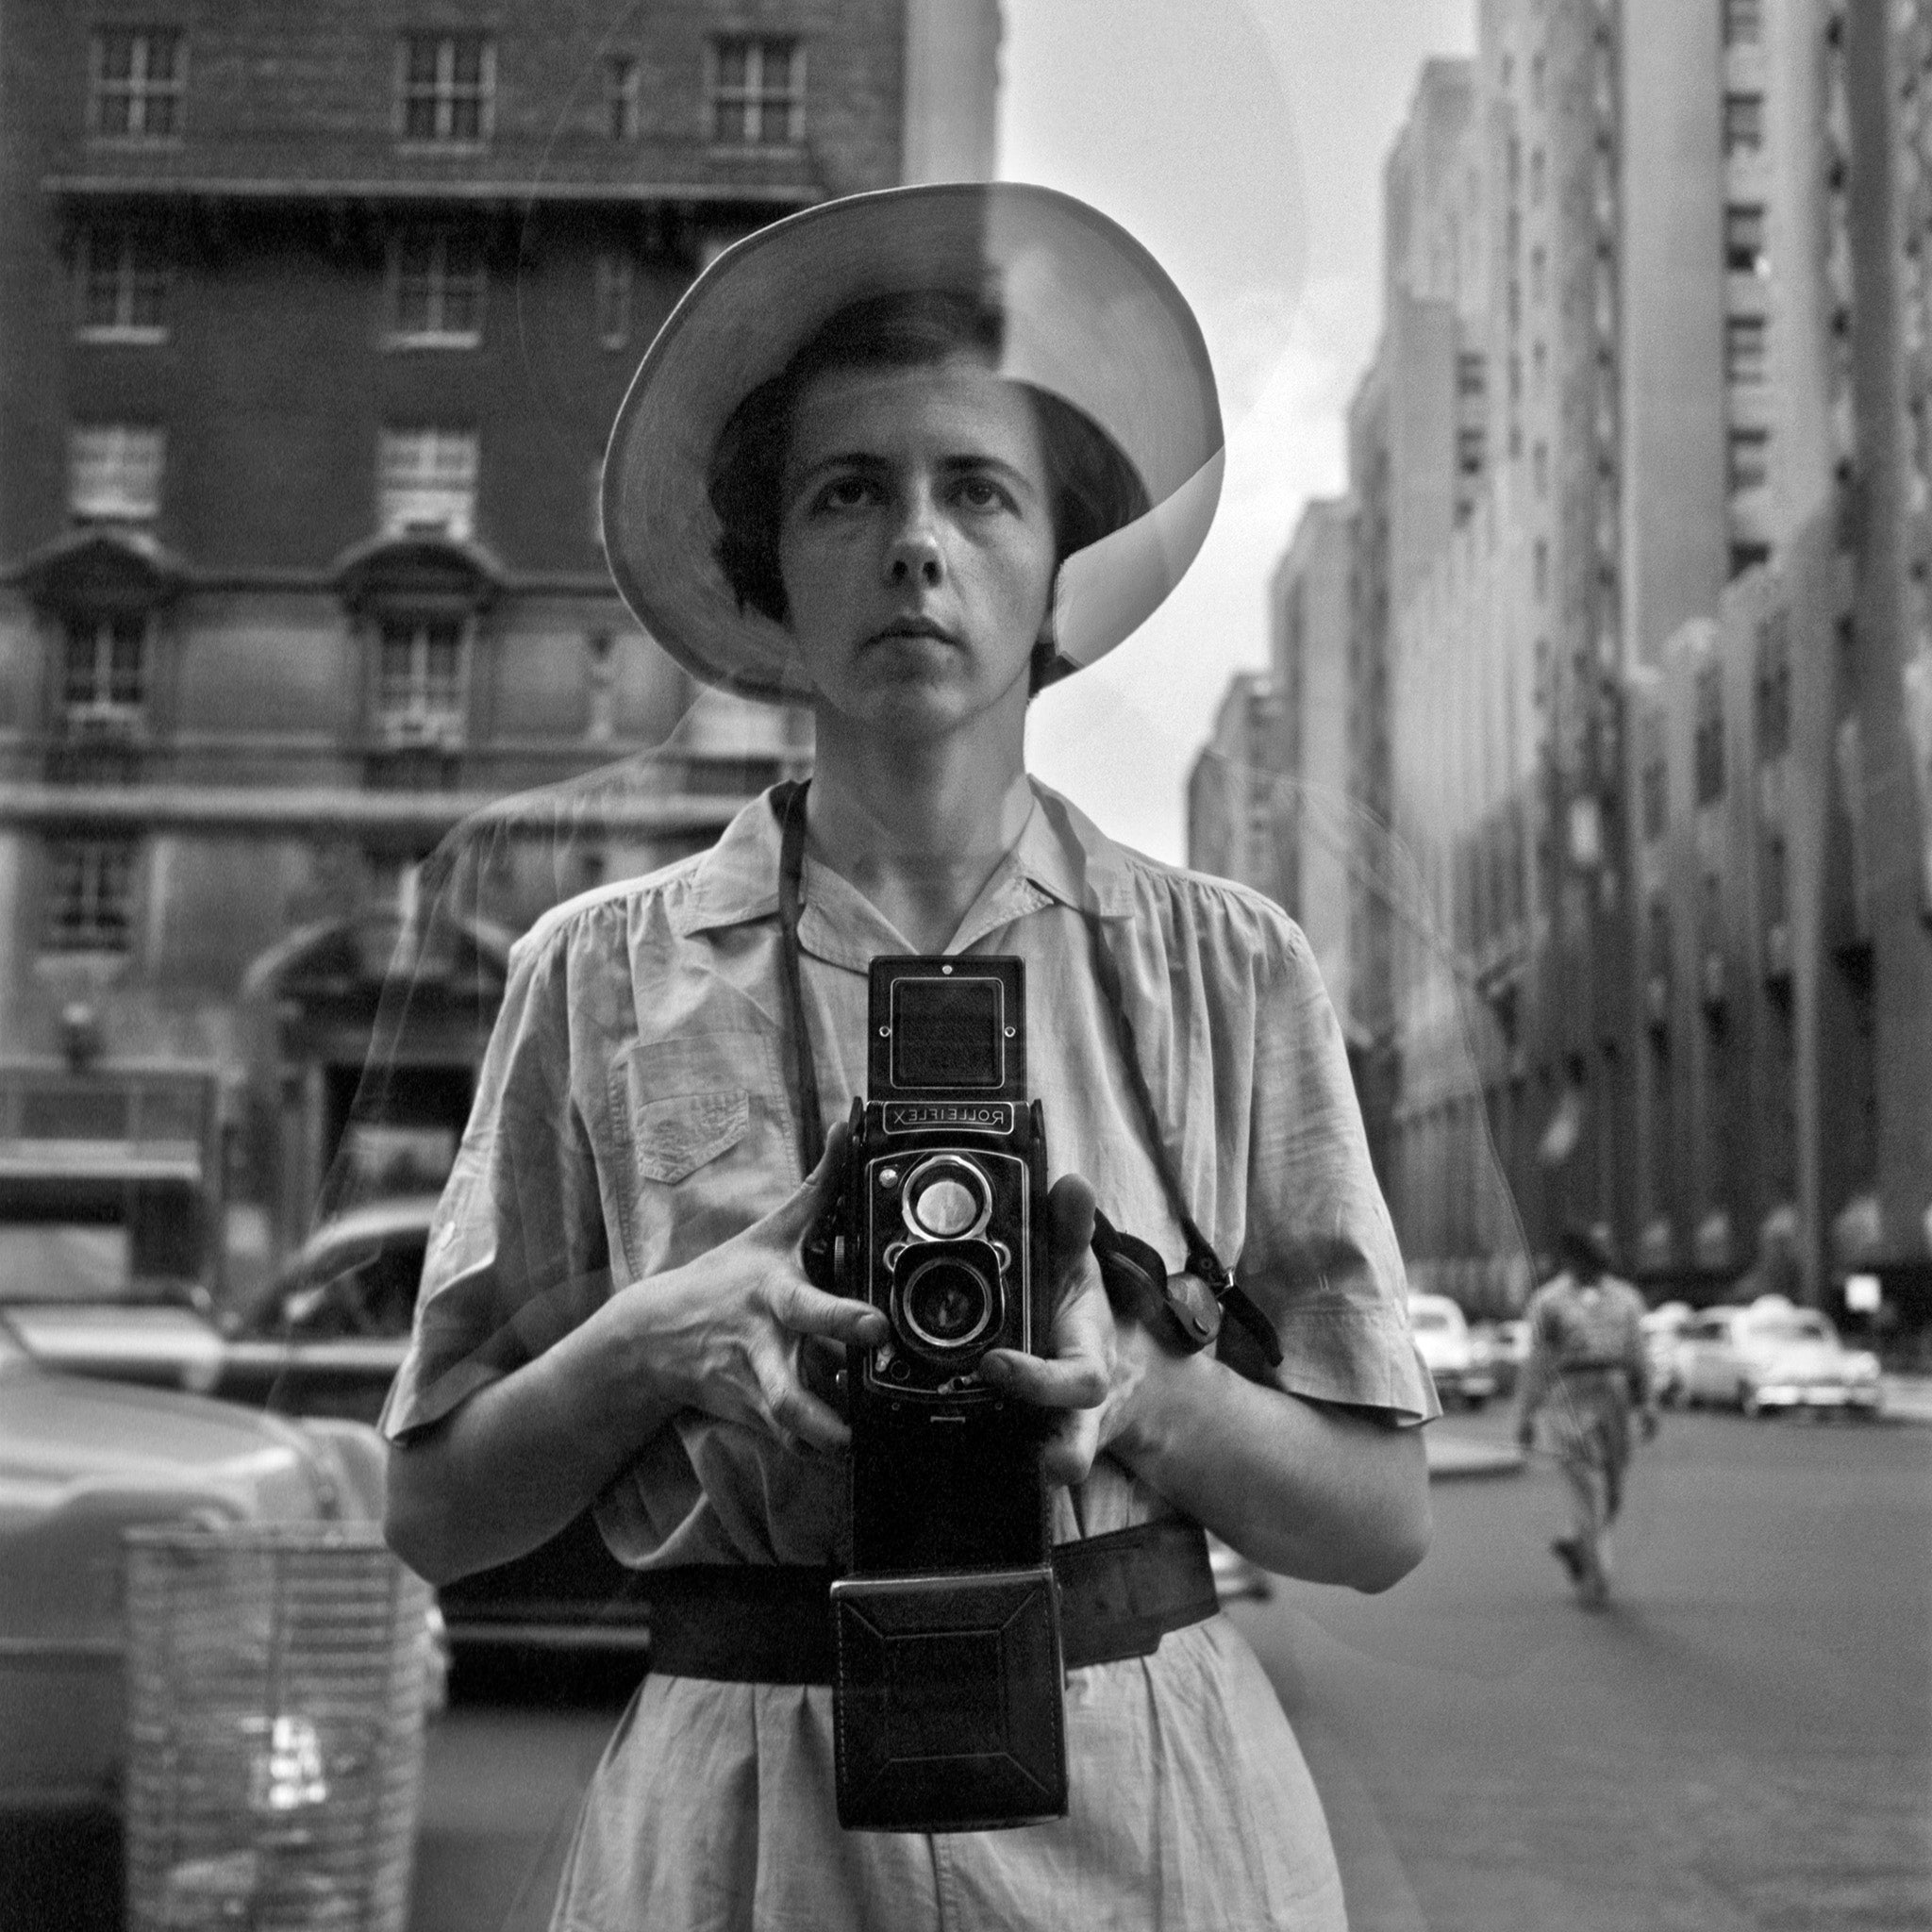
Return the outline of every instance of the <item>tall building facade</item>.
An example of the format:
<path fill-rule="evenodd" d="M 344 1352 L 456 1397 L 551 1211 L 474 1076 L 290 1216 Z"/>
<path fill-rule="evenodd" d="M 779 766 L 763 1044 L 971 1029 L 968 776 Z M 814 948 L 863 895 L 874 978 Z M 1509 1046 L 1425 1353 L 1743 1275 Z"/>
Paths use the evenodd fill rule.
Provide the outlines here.
<path fill-rule="evenodd" d="M 133 1271 L 203 1278 L 262 1268 L 304 1223 L 342 1139 L 383 973 L 412 917 L 415 867 L 455 824 L 500 796 L 653 751 L 625 815 L 577 841 L 569 874 L 505 841 L 487 912 L 439 938 L 443 997 L 397 1080 L 391 1144 L 359 1152 L 424 1183 L 449 1158 L 513 934 L 561 894 L 680 856 L 711 838 L 749 790 L 809 755 L 802 721 L 700 695 L 617 602 L 602 565 L 596 487 L 604 437 L 640 353 L 698 268 L 729 241 L 814 200 L 901 180 L 991 173 L 997 0 L 802 0 L 758 7 L 442 6 L 419 13 L 352 0 L 298 8 L 183 0 L 140 8 L 32 1 L 9 11 L 0 83 L 0 1188 L 8 1218 L 90 1213 L 125 1227 Z"/>
<path fill-rule="evenodd" d="M 1494 1265 L 1519 1240 L 1476 1195 L 1485 1140 L 1506 1173 L 1529 1248 L 1545 1250 L 1564 1221 L 1601 1223 L 1654 1289 L 1712 1294 L 1775 1252 L 1790 1281 L 1828 1301 L 1850 1275 L 1876 1275 L 1894 1317 L 1932 1314 L 1932 942 L 1927 516 L 1925 61 L 1932 9 L 1819 0 L 1735 0 L 1691 8 L 1655 0 L 1483 0 L 1464 112 L 1445 116 L 1443 78 L 1432 63 L 1389 167 L 1389 328 L 1351 420 L 1352 697 L 1330 720 L 1350 747 L 1352 797 L 1391 829 L 1422 914 L 1397 909 L 1386 970 L 1366 948 L 1351 969 L 1390 988 L 1358 1007 L 1393 1074 L 1391 1197 L 1416 1274 L 1482 1304 L 1510 1292 Z M 1454 426 L 1455 471 L 1362 430 L 1404 382 Z M 1454 355 L 1423 349 L 1430 303 L 1454 318 Z M 1408 532 L 1412 568 L 1391 573 L 1392 531 Z"/>

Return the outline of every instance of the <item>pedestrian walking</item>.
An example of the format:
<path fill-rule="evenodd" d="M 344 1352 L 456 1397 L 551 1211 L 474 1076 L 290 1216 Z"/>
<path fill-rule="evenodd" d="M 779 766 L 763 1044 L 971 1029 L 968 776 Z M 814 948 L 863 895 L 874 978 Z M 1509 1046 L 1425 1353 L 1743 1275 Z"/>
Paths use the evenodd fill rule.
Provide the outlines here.
<path fill-rule="evenodd" d="M 1254 1655 L 1214 1604 L 1201 1525 L 1278 1573 L 1379 1591 L 1420 1560 L 1430 1523 L 1419 1429 L 1438 1407 L 1407 1333 L 1402 1264 L 1370 1162 L 1340 1029 L 1301 932 L 1265 898 L 1130 853 L 1024 771 L 1028 699 L 1128 636 L 1188 566 L 1212 517 L 1223 450 L 1211 370 L 1188 305 L 1143 248 L 1094 209 L 1046 190 L 998 184 L 912 188 L 823 204 L 729 249 L 696 280 L 641 364 L 607 455 L 604 530 L 618 585 L 650 634 L 699 678 L 749 696 L 808 704 L 817 727 L 813 777 L 752 802 L 708 853 L 564 904 L 519 941 L 470 1124 L 434 1226 L 410 1349 L 389 1401 L 391 1540 L 425 1575 L 448 1579 L 528 1551 L 591 1505 L 611 1551 L 648 1576 L 655 1656 L 587 1793 L 555 1913 L 558 1932 L 764 1927 L 1341 1927 L 1341 1880 L 1307 1764 Z M 837 1397 L 843 1353 L 887 1340 L 883 1311 L 812 1286 L 800 1249 L 837 1186 L 847 1114 L 867 1075 L 869 961 L 881 955 L 1020 957 L 1029 991 L 1026 1062 L 1057 1172 L 1047 1210 L 1057 1307 L 1045 1351 L 994 1350 L 976 1373 L 1042 1417 L 1054 1557 L 1098 1584 L 1068 1594 L 1067 1814 L 1014 1831 L 842 1831 L 838 1819 L 825 1581 L 852 1557 L 853 1437 Z M 1252 1298 L 1246 1352 L 1193 1342 L 1099 1271 L 1095 1227 L 1144 1238 L 1196 1311 Z"/>
<path fill-rule="evenodd" d="M 1518 1441 L 1526 1451 L 1537 1445 L 1539 1419 L 1569 1491 L 1571 1532 L 1550 1544 L 1587 1606 L 1599 1607 L 1607 1599 L 1612 1568 L 1611 1529 L 1622 1508 L 1630 1453 L 1630 1417 L 1634 1407 L 1646 1441 L 1655 1437 L 1657 1424 L 1641 1318 L 1645 1306 L 1635 1287 L 1610 1274 L 1607 1245 L 1593 1230 L 1571 1227 L 1558 1241 L 1559 1273 L 1534 1292 L 1525 1309 L 1530 1346 L 1520 1396 Z"/>

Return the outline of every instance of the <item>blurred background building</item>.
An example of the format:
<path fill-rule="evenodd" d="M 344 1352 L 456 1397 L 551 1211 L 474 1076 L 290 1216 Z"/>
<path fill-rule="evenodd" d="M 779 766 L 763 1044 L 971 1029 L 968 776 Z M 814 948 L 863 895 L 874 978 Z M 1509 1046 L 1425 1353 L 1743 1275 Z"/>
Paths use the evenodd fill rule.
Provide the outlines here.
<path fill-rule="evenodd" d="M 1569 1218 L 1604 1224 L 1648 1284 L 1706 1297 L 1788 1250 L 1804 1292 L 1829 1300 L 1850 1276 L 1877 1274 L 1895 1313 L 1932 1314 L 1932 624 L 1928 582 L 1932 8 L 1825 0 L 1481 0 L 1476 58 L 1428 63 L 1387 169 L 1385 333 L 1350 417 L 1348 496 L 1307 508 L 1275 578 L 1271 675 L 1278 855 L 1256 869 L 1257 837 L 1219 844 L 1198 814 L 1192 862 L 1274 890 L 1309 928 L 1349 1032 L 1380 1164 L 1416 1277 L 1484 1308 L 1509 1298 L 1510 1203 L 1475 1184 L 1488 1141 L 1535 1251 Z"/>
<path fill-rule="evenodd" d="M 124 1230 L 125 1267 L 222 1286 L 224 1271 L 260 1272 L 304 1227 L 343 1138 L 382 975 L 413 915 L 416 866 L 458 820 L 494 799 L 667 743 L 617 823 L 584 827 L 568 874 L 504 841 L 485 916 L 441 934 L 418 972 L 444 994 L 413 1041 L 376 1143 L 346 1151 L 400 1187 L 435 1187 L 452 1157 L 512 937 L 556 898 L 708 842 L 746 795 L 809 748 L 796 718 L 707 698 L 675 731 L 698 693 L 615 600 L 598 544 L 597 477 L 607 427 L 643 346 L 701 264 L 740 235 L 817 199 L 901 181 L 991 174 L 998 0 L 789 0 L 750 9 L 701 0 L 620 9 L 581 0 L 399 10 L 362 0 L 74 6 L 33 0 L 8 9 L 0 98 L 0 1218 L 92 1218 Z"/>

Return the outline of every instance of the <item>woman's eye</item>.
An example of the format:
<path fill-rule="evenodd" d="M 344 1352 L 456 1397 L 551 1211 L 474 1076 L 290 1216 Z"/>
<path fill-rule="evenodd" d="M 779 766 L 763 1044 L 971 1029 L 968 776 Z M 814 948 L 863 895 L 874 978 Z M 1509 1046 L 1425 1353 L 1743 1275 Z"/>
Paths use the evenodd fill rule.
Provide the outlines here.
<path fill-rule="evenodd" d="M 998 484 L 985 477 L 967 477 L 959 483 L 958 492 L 960 500 L 969 507 L 977 509 L 988 509 L 1005 506 L 1010 501 L 1007 493 Z"/>
<path fill-rule="evenodd" d="M 873 487 L 868 479 L 856 475 L 834 479 L 820 491 L 815 504 L 817 508 L 836 510 L 861 508 L 873 499 Z"/>

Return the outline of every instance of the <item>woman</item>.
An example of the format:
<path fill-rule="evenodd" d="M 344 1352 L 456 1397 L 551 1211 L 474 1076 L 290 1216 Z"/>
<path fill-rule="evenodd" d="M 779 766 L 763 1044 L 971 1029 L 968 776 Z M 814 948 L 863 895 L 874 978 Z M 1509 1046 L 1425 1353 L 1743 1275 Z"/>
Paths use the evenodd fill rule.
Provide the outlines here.
<path fill-rule="evenodd" d="M 841 1348 L 883 1340 L 884 1316 L 808 1284 L 798 1246 L 828 1193 L 841 1137 L 808 1174 L 803 1154 L 864 1089 L 867 963 L 879 953 L 1003 952 L 1027 962 L 1030 1075 L 1047 1119 L 1058 1315 L 1045 1357 L 996 1352 L 983 1373 L 1053 1416 L 1054 1538 L 1066 1544 L 1191 1518 L 1276 1572 L 1380 1590 L 1421 1558 L 1429 1519 L 1416 1421 L 1436 1411 L 1407 1337 L 1400 1262 L 1368 1161 L 1337 1025 L 1300 933 L 1265 900 L 1126 853 L 1024 773 L 1024 723 L 1031 691 L 1118 642 L 1160 598 L 1199 548 L 1219 480 L 1220 428 L 1205 351 L 1180 294 L 1129 236 L 1066 196 L 1005 185 L 902 190 L 829 204 L 758 233 L 700 276 L 641 364 L 606 458 L 606 533 L 619 587 L 654 637 L 701 677 L 812 708 L 817 760 L 798 813 L 802 911 L 780 919 L 780 817 L 756 800 L 707 855 L 558 908 L 520 943 L 471 1123 L 433 1237 L 412 1350 L 390 1399 L 391 1542 L 432 1581 L 508 1559 L 591 1506 L 619 1558 L 660 1572 L 741 1565 L 747 1629 L 773 1585 L 844 1560 L 844 1425 L 825 1367 Z M 1067 1673 L 1070 1816 L 1008 1833 L 841 1834 L 835 1820 L 829 1690 L 805 1668 L 784 1682 L 654 1670 L 625 1715 L 586 1801 L 557 1909 L 559 1927 L 1027 1925 L 1053 1921 L 1175 1927 L 1341 1924 L 1341 1889 L 1314 1787 L 1267 1680 L 1225 1619 L 1204 1613 L 1136 1652 Z M 1179 1271 L 1226 1254 L 1280 1342 L 1281 1366 L 1249 1375 L 1110 1305 L 1090 1248 L 1095 1201 Z M 703 1650 L 703 1633 L 665 1626 L 673 1659 Z"/>

